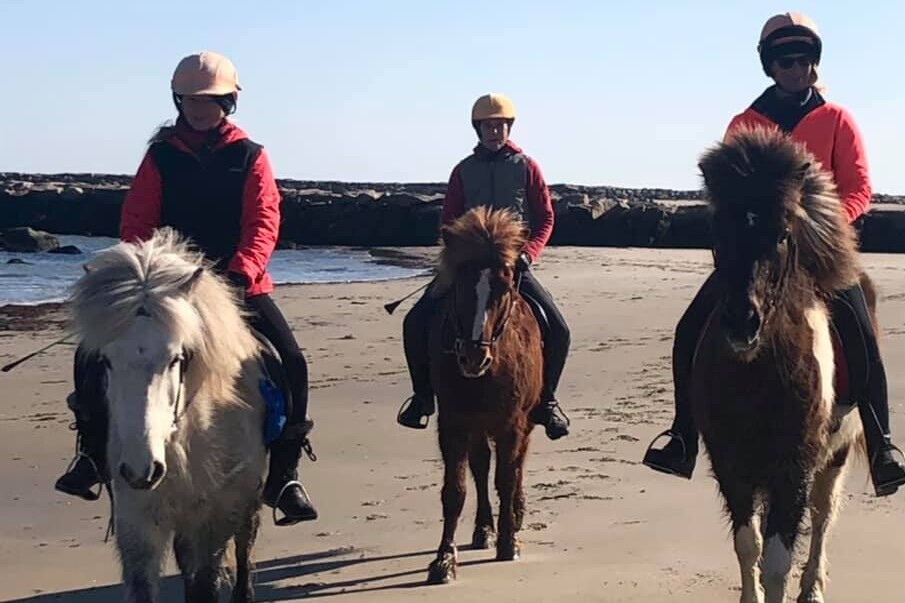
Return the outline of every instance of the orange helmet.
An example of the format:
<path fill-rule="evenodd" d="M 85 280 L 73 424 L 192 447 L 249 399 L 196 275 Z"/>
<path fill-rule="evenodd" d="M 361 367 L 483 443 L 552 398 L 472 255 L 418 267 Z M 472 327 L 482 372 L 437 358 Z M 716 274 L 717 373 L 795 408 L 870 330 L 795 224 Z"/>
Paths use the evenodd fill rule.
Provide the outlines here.
<path fill-rule="evenodd" d="M 237 72 L 231 61 L 224 56 L 214 52 L 205 51 L 187 56 L 180 61 L 174 72 L 171 82 L 171 88 L 173 93 L 178 96 L 188 95 L 237 96 L 241 88 L 239 84 Z"/>
<path fill-rule="evenodd" d="M 503 119 L 514 120 L 516 116 L 515 107 L 511 100 L 501 94 L 491 93 L 479 97 L 473 105 L 471 117 L 473 123 L 489 119 Z"/>
<path fill-rule="evenodd" d="M 767 20 L 762 29 L 758 46 L 758 51 L 764 71 L 770 76 L 770 65 L 782 47 L 796 46 L 810 51 L 814 54 L 815 65 L 819 65 L 822 52 L 822 41 L 816 23 L 805 15 L 795 12 L 789 12 L 776 15 Z"/>

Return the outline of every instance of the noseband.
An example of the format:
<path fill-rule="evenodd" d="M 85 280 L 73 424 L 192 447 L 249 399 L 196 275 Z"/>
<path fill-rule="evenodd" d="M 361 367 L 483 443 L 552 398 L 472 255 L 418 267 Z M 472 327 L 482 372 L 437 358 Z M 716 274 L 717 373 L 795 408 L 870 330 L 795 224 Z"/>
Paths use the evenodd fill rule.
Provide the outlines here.
<path fill-rule="evenodd" d="M 456 295 L 457 288 L 453 286 L 453 313 L 454 317 L 452 321 L 455 336 L 453 348 L 447 352 L 460 356 L 464 354 L 466 346 L 473 346 L 492 350 L 500 339 L 509 323 L 516 303 L 522 277 L 521 271 L 517 271 L 517 275 L 515 279 L 515 287 L 508 293 L 509 299 L 503 317 L 496 325 L 489 340 L 482 337 L 481 339 L 467 338 L 462 336 L 462 329 L 454 309 L 458 307 Z"/>

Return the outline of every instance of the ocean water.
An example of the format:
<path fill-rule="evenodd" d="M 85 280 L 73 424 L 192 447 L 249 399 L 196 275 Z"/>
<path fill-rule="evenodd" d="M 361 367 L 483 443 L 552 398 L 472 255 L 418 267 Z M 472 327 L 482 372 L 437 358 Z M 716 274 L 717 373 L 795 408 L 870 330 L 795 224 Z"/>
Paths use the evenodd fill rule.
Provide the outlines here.
<path fill-rule="evenodd" d="M 74 245 L 84 252 L 79 255 L 70 255 L 39 253 L 16 253 L 0 252 L 0 306 L 11 304 L 33 304 L 64 300 L 69 288 L 82 273 L 82 265 L 96 252 L 118 242 L 114 238 L 73 236 L 59 235 L 61 245 Z M 282 284 L 302 283 L 360 282 L 404 278 L 426 273 L 424 271 L 376 263 L 366 251 L 341 248 L 313 248 L 293 250 L 279 250 L 274 253 L 269 269 L 275 281 Z M 23 264 L 8 262 L 15 259 L 27 262 Z"/>

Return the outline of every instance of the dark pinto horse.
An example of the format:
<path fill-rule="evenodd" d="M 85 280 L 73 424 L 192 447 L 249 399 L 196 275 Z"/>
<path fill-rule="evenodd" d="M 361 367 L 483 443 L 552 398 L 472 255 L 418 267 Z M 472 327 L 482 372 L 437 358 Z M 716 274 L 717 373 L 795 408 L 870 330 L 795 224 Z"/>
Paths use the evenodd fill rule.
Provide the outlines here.
<path fill-rule="evenodd" d="M 525 242 L 526 228 L 512 212 L 479 208 L 472 210 L 441 230 L 444 245 L 432 294 L 444 298 L 430 326 L 431 377 L 437 393 L 439 441 L 445 469 L 442 499 L 444 526 L 437 557 L 430 565 L 428 583 L 446 583 L 456 575 L 457 553 L 454 536 L 466 495 L 466 463 L 470 466 L 476 485 L 478 504 L 472 546 L 480 550 L 491 547 L 495 535 L 497 560 L 516 560 L 521 552 L 516 533 L 521 529 L 525 507 L 523 472 L 532 424 L 528 414 L 539 402 L 543 372 L 541 333 L 531 309 L 519 293 L 515 261 Z M 498 526 L 495 531 L 488 490 L 491 454 L 489 440 L 495 442 L 496 464 L 495 484 L 500 498 Z"/>
<path fill-rule="evenodd" d="M 743 603 L 784 602 L 794 549 L 806 506 L 811 510 L 810 550 L 801 581 L 800 602 L 822 602 L 826 575 L 825 540 L 839 502 L 846 463 L 853 450 L 863 451 L 862 426 L 852 407 L 836 406 L 834 387 L 834 346 L 827 299 L 861 279 L 870 300 L 876 297 L 858 263 L 855 234 L 845 218 L 831 177 L 805 148 L 774 129 L 742 130 L 705 154 L 700 164 L 712 210 L 716 286 L 720 299 L 699 343 L 692 376 L 693 408 L 730 518 L 741 574 Z"/>

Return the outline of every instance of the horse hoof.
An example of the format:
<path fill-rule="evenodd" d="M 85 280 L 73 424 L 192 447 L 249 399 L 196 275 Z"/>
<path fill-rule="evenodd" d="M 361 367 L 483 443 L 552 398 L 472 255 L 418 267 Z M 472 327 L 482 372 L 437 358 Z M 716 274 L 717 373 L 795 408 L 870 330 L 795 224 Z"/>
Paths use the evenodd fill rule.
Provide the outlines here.
<path fill-rule="evenodd" d="M 480 526 L 475 528 L 472 541 L 472 549 L 479 550 L 486 550 L 491 548 L 494 546 L 495 532 L 492 527 L 486 526 Z"/>
<path fill-rule="evenodd" d="M 799 597 L 797 601 L 799 603 L 825 603 L 825 600 L 821 592 L 817 591 L 813 591 L 808 593 L 802 593 Z"/>
<path fill-rule="evenodd" d="M 496 559 L 499 561 L 514 561 L 520 559 L 521 546 L 518 541 L 513 541 L 507 546 L 498 542 Z"/>
<path fill-rule="evenodd" d="M 436 559 L 430 564 L 428 574 L 427 584 L 432 585 L 448 584 L 452 580 L 456 578 L 456 560 L 454 554 L 448 553 Z"/>

